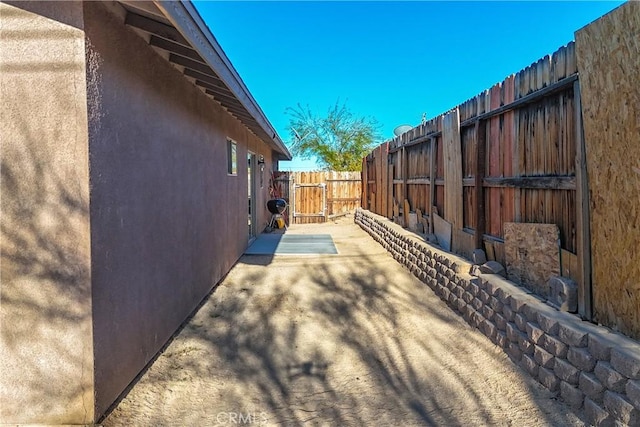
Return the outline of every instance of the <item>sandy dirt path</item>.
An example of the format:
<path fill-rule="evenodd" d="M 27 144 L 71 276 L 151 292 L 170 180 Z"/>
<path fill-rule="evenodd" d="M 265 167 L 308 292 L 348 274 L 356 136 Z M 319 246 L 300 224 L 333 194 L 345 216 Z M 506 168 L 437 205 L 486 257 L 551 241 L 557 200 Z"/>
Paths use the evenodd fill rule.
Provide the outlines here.
<path fill-rule="evenodd" d="M 347 217 L 336 224 L 293 226 L 288 233 L 332 234 L 340 255 L 312 256 L 244 256 L 105 421 L 104 426 L 424 426 L 578 426 L 584 423 L 551 393 L 529 377 L 483 335 L 472 328 L 367 235 Z"/>

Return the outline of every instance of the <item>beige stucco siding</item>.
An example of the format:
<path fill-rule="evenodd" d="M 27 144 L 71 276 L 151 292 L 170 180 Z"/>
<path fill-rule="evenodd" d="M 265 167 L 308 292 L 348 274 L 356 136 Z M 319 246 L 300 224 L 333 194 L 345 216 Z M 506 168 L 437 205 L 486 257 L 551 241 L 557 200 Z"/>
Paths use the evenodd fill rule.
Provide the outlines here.
<path fill-rule="evenodd" d="M 271 150 L 246 130 L 244 126 L 198 89 L 122 22 L 122 16 L 99 3 L 87 2 L 84 7 L 87 42 L 91 191 L 92 259 L 95 359 L 96 411 L 101 415 L 161 347 L 208 292 L 227 272 L 247 247 L 247 191 L 246 158 L 248 149 L 271 160 Z M 238 176 L 227 175 L 227 136 L 238 143 Z M 269 175 L 265 170 L 265 182 L 256 205 L 265 206 Z M 266 222 L 266 210 L 260 209 L 259 224 Z"/>
<path fill-rule="evenodd" d="M 0 3 L 0 100 L 2 107 L 0 118 L 1 197 L 0 366 L 0 424 L 25 423 L 69 424 L 91 422 L 93 418 L 93 364 L 91 314 L 88 155 L 85 80 L 85 51 L 82 4 L 78 2 L 59 3 L 43 2 L 11 3 Z"/>

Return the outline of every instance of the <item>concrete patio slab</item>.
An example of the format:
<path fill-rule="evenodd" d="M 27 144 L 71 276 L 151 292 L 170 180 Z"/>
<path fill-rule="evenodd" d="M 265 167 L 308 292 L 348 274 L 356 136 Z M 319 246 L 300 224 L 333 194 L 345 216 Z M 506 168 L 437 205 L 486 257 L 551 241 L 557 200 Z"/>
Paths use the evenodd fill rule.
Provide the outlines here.
<path fill-rule="evenodd" d="M 286 234 L 279 233 L 267 234 L 263 233 L 257 237 L 245 252 L 245 255 L 272 255 L 295 254 L 299 255 L 306 254 L 338 254 L 332 238 L 330 234 Z"/>

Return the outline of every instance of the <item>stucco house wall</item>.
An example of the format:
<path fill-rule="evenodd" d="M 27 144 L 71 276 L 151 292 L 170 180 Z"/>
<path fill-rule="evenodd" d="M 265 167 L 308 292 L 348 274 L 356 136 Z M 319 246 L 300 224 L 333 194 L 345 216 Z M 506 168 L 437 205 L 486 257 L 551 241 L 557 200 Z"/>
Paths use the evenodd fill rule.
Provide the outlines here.
<path fill-rule="evenodd" d="M 202 299 L 232 266 L 245 250 L 248 240 L 247 211 L 247 150 L 271 158 L 271 151 L 239 122 L 193 85 L 131 30 L 124 27 L 123 19 L 100 3 L 88 1 L 85 5 L 85 26 L 87 41 L 89 103 L 89 134 L 91 185 L 91 222 L 96 392 L 96 411 L 102 413 L 155 354 Z M 234 176 L 227 174 L 227 137 L 237 142 L 238 173 Z M 265 187 L 260 193 L 260 223 L 264 223 Z"/>
<path fill-rule="evenodd" d="M 82 3 L 29 2 L 16 7 L 9 3 L 0 3 L 0 99 L 2 106 L 0 117 L 0 224 L 1 228 L 0 327 L 0 423 L 38 423 L 62 424 L 90 420 L 93 416 L 93 372 L 90 247 L 88 136 L 85 79 L 85 42 Z"/>
<path fill-rule="evenodd" d="M 265 158 L 262 181 L 256 164 L 256 188 L 257 232 L 261 231 L 270 216 L 265 207 L 268 195 L 269 170 L 277 168 L 276 156 L 288 156 L 259 138 L 217 102 L 206 95 L 125 23 L 125 8 L 116 2 L 0 2 L 0 82 L 3 112 L 0 118 L 2 175 L 1 220 L 2 271 L 0 313 L 0 423 L 79 424 L 96 422 L 242 254 L 248 243 L 248 203 L 247 152 Z M 227 173 L 227 138 L 237 142 L 238 172 L 234 177 Z"/>

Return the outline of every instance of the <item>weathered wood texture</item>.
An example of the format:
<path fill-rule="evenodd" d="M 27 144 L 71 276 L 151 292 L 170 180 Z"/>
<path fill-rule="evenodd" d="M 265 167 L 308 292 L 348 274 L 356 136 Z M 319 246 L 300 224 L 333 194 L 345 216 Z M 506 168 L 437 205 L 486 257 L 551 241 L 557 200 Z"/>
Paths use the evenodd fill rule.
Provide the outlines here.
<path fill-rule="evenodd" d="M 289 187 L 288 189 L 289 176 L 289 172 L 284 172 L 276 171 L 271 173 L 269 185 L 269 199 L 279 198 L 283 198 L 288 199 L 289 195 L 288 196 Z"/>
<path fill-rule="evenodd" d="M 468 254 L 478 247 L 485 249 L 490 259 L 505 263 L 504 222 L 519 222 L 556 224 L 560 232 L 561 247 L 568 253 L 577 254 L 576 223 L 576 115 L 573 84 L 578 80 L 574 43 L 569 43 L 551 55 L 546 56 L 455 108 L 458 113 L 459 129 L 455 146 L 459 151 L 450 151 L 452 134 L 449 130 L 451 115 L 442 114 L 387 142 L 386 162 L 376 161 L 381 154 L 377 149 L 367 157 L 368 201 L 380 195 L 398 205 L 398 215 L 402 215 L 404 198 L 408 200 L 413 211 L 420 210 L 426 219 L 429 230 L 433 230 L 430 215 L 434 206 L 440 216 L 452 223 L 452 248 L 458 254 Z M 382 170 L 370 171 L 379 167 L 387 169 L 388 179 L 382 189 L 370 183 Z M 393 217 L 393 205 L 383 211 L 369 201 L 369 209 L 381 215 Z M 448 204 L 459 199 L 461 204 Z M 458 236 L 460 245 L 455 244 Z"/>
<path fill-rule="evenodd" d="M 503 222 L 516 221 L 558 224 L 563 247 L 575 254 L 576 249 L 575 222 L 575 140 L 573 83 L 576 79 L 575 45 L 571 43 L 457 107 L 461 125 L 460 132 L 463 214 L 462 223 L 457 229 L 475 230 L 478 226 L 477 208 L 484 209 L 483 235 L 503 239 Z M 445 200 L 446 170 L 444 115 L 440 115 L 388 142 L 388 170 L 393 166 L 393 180 L 381 191 L 390 200 L 402 203 L 406 195 L 412 208 L 429 214 L 428 204 L 436 205 L 441 215 L 448 216 Z M 475 127 L 478 119 L 483 122 L 483 157 L 478 161 L 478 145 Z M 476 169 L 483 172 L 483 192 L 474 190 Z M 377 151 L 370 155 L 368 165 L 376 164 Z M 392 208 L 384 212 L 372 208 L 377 213 L 392 217 Z M 477 200 L 478 194 L 482 194 L 482 204 Z"/>
<path fill-rule="evenodd" d="M 283 198 L 288 201 L 290 223 L 299 224 L 324 222 L 328 219 L 351 212 L 361 206 L 362 194 L 362 172 L 349 172 L 321 171 L 319 172 L 276 172 L 272 180 L 275 185 L 276 191 L 272 193 L 272 197 L 276 196 Z M 367 168 L 368 179 L 372 179 L 370 174 L 375 173 L 375 168 Z"/>
<path fill-rule="evenodd" d="M 577 255 L 563 249 L 561 251 L 561 266 L 562 270 L 561 274 L 562 276 L 570 278 L 576 282 L 580 281 L 580 276 L 578 273 L 578 264 Z"/>
<path fill-rule="evenodd" d="M 453 230 L 461 230 L 463 227 L 463 196 L 462 173 L 462 152 L 460 134 L 460 127 L 459 112 L 457 108 L 445 114 L 443 125 L 443 144 L 445 167 L 445 200 L 444 217 L 451 225 Z M 455 252 L 459 252 L 461 247 L 461 243 L 456 237 L 455 231 L 452 235 L 452 240 L 451 249 Z"/>
<path fill-rule="evenodd" d="M 469 227 L 475 230 L 474 237 L 473 248 L 483 248 L 483 238 L 486 228 L 485 204 L 483 182 L 486 170 L 486 166 L 484 161 L 486 154 L 486 121 L 482 120 L 477 122 L 474 129 L 473 137 L 475 146 L 470 150 L 464 150 L 465 158 L 471 158 L 473 163 L 465 172 L 474 176 L 474 187 L 470 193 L 468 201 L 465 197 L 465 206 L 470 206 L 472 209 L 465 209 L 465 226 Z M 475 150 L 475 156 L 472 154 Z"/>
<path fill-rule="evenodd" d="M 368 170 L 367 172 L 368 162 L 366 157 L 362 159 L 361 183 L 361 206 L 368 210 L 370 208 L 368 200 L 369 191 L 368 188 Z"/>
<path fill-rule="evenodd" d="M 574 84 L 574 91 L 576 107 L 575 123 L 576 129 L 576 179 L 577 183 L 576 190 L 576 254 L 578 282 L 578 313 L 589 320 L 593 319 L 593 309 L 591 288 L 592 284 L 591 264 L 590 212 L 586 160 L 581 103 L 581 92 L 578 80 Z"/>
<path fill-rule="evenodd" d="M 448 251 L 452 250 L 451 249 L 452 235 L 452 225 L 447 221 L 436 214 L 433 215 L 434 223 L 434 232 L 438 240 L 439 245 L 444 249 Z"/>
<path fill-rule="evenodd" d="M 424 186 L 429 182 L 430 152 L 430 145 L 426 143 L 409 147 L 406 149 L 407 161 L 407 197 L 411 202 L 411 206 L 414 210 L 419 209 L 423 212 L 429 212 L 428 188 Z"/>
<path fill-rule="evenodd" d="M 640 263 L 638 247 L 640 238 L 640 2 L 628 2 L 576 33 L 577 62 L 580 73 L 581 98 L 582 104 L 590 205 L 590 222 L 592 262 L 593 304 L 595 320 L 635 338 L 640 338 Z"/>
<path fill-rule="evenodd" d="M 548 296 L 547 283 L 551 277 L 560 275 L 560 258 L 559 235 L 558 227 L 554 224 L 508 223 L 504 224 L 505 243 L 504 248 L 507 277 L 511 280 L 542 296 Z"/>

